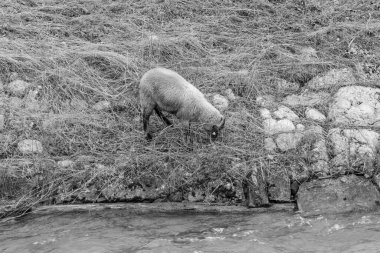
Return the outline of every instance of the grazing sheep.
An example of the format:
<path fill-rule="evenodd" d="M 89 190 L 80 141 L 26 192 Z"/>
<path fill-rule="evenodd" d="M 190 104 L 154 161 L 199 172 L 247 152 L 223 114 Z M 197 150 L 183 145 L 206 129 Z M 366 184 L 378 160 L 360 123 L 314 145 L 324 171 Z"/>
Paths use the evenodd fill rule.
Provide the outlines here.
<path fill-rule="evenodd" d="M 154 110 L 161 119 L 168 125 L 172 125 L 172 122 L 163 115 L 161 111 L 165 111 L 175 115 L 181 120 L 185 120 L 191 122 L 198 122 L 203 124 L 205 130 L 210 133 L 213 140 L 217 138 L 219 132 L 224 126 L 225 118 L 214 106 L 209 103 L 201 92 L 177 73 L 171 70 L 163 68 L 154 68 L 145 73 L 141 79 L 139 87 L 140 97 L 143 119 L 143 128 L 147 139 L 151 139 L 152 137 L 148 130 L 149 119 Z"/>

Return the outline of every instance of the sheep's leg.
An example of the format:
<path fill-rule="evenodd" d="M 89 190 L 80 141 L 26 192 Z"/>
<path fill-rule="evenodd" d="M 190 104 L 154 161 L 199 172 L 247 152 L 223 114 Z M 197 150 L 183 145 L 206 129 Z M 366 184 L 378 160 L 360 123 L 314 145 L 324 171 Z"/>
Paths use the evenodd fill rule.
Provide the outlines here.
<path fill-rule="evenodd" d="M 172 123 L 167 117 L 163 115 L 161 111 L 156 107 L 154 109 L 157 114 L 167 125 L 168 126 L 174 125 Z"/>
<path fill-rule="evenodd" d="M 146 135 L 146 139 L 149 140 L 153 139 L 152 138 L 152 136 L 148 131 L 149 121 L 150 115 L 151 117 L 152 110 L 147 110 L 145 107 L 143 110 L 143 129 Z"/>
<path fill-rule="evenodd" d="M 186 135 L 186 143 L 189 137 L 190 140 L 191 145 L 193 142 L 193 138 L 191 130 L 191 124 L 189 120 L 188 130 L 187 128 Z"/>
<path fill-rule="evenodd" d="M 190 133 L 190 121 L 189 124 L 188 129 L 186 129 L 185 134 L 185 140 L 187 143 Z"/>

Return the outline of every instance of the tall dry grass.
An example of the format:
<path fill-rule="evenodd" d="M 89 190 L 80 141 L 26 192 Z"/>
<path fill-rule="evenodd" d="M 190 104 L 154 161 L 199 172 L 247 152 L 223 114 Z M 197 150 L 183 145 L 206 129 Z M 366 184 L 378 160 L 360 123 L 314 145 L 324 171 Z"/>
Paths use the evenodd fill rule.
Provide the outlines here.
<path fill-rule="evenodd" d="M 68 197 L 96 183 L 106 189 L 117 183 L 126 185 L 138 182 L 153 187 L 165 186 L 165 193 L 193 187 L 210 187 L 211 192 L 227 182 L 238 184 L 246 172 L 235 165 L 267 166 L 272 174 L 284 170 L 297 171 L 300 157 L 279 154 L 269 159 L 263 149 L 263 135 L 255 101 L 258 95 L 273 94 L 279 98 L 274 80 L 280 78 L 303 85 L 313 77 L 331 68 L 353 66 L 364 61 L 379 63 L 379 4 L 375 2 L 314 0 L 306 1 L 287 0 L 223 1 L 209 0 L 205 1 L 171 0 L 144 1 L 98 0 L 73 1 L 43 0 L 3 0 L 0 4 L 0 78 L 5 84 L 10 81 L 12 73 L 40 88 L 38 99 L 42 109 L 32 113 L 26 108 L 8 108 L 6 114 L 22 119 L 25 124 L 16 125 L 9 121 L 3 134 L 9 137 L 3 144 L 1 164 L 7 168 L 18 161 L 32 159 L 34 163 L 16 168 L 15 178 L 21 178 L 34 187 L 32 191 L 24 191 L 28 204 L 49 200 L 64 188 Z M 157 117 L 152 117 L 152 127 L 156 135 L 151 143 L 144 141 L 139 114 L 137 85 L 143 73 L 154 66 L 163 66 L 175 70 L 206 93 L 221 92 L 230 87 L 239 98 L 231 102 L 228 111 L 226 128 L 218 142 L 210 143 L 201 131 L 193 129 L 195 135 L 201 136 L 192 145 L 185 141 L 183 125 L 178 124 L 173 128 L 165 128 Z M 25 158 L 17 151 L 16 142 L 26 138 L 34 138 L 42 141 L 45 151 L 43 155 Z M 80 164 L 70 170 L 62 170 L 48 160 L 74 159 L 85 154 L 93 159 L 87 166 Z M 113 107 L 123 110 L 97 111 L 91 107 L 102 100 L 110 101 Z M 317 58 L 305 58 L 301 50 L 312 46 L 317 52 Z M 349 48 L 354 42 L 369 54 L 348 54 Z M 14 187 L 5 185 L 10 179 L 1 179 L 4 189 Z M 24 122 L 33 121 L 32 127 Z"/>

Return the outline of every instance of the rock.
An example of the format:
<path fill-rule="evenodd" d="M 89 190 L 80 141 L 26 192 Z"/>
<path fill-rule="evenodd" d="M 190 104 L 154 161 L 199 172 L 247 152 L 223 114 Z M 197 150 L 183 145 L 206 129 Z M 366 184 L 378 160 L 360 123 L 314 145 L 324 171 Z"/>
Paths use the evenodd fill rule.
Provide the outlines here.
<path fill-rule="evenodd" d="M 271 113 L 268 109 L 264 108 L 261 108 L 259 112 L 260 112 L 261 117 L 264 119 L 270 119 L 271 117 Z"/>
<path fill-rule="evenodd" d="M 364 210 L 366 211 L 378 209 L 380 201 L 380 194 L 373 183 L 364 178 L 353 175 L 345 176 L 335 180 L 333 179 L 319 180 L 303 183 L 299 188 L 297 195 L 297 203 L 300 210 L 308 215 L 317 215 L 329 213 L 338 213 Z"/>
<path fill-rule="evenodd" d="M 17 72 L 12 72 L 9 74 L 9 78 L 8 78 L 10 82 L 17 81 L 15 80 L 19 79 L 19 76 Z"/>
<path fill-rule="evenodd" d="M 353 74 L 352 70 L 347 68 L 343 68 L 345 69 L 333 69 L 327 72 L 326 74 L 315 77 L 306 84 L 307 88 L 315 90 L 328 89 L 335 87 L 337 87 L 343 85 L 351 85 L 355 83 L 357 81 Z"/>
<path fill-rule="evenodd" d="M 295 149 L 298 145 L 302 139 L 303 135 L 302 133 L 282 133 L 278 135 L 275 141 L 277 145 L 278 148 L 282 151 L 287 151 L 291 149 Z"/>
<path fill-rule="evenodd" d="M 91 107 L 95 110 L 99 111 L 103 111 L 110 110 L 111 108 L 111 103 L 108 101 L 100 101 L 98 102 L 94 105 Z"/>
<path fill-rule="evenodd" d="M 3 131 L 5 128 L 5 116 L 1 114 L 0 115 L 0 131 Z"/>
<path fill-rule="evenodd" d="M 289 82 L 283 79 L 277 79 L 275 84 L 279 93 L 286 94 L 291 94 L 296 92 L 299 90 L 300 86 L 298 83 L 295 83 Z"/>
<path fill-rule="evenodd" d="M 301 60 L 304 61 L 313 61 L 318 60 L 317 52 L 314 48 L 310 47 L 304 47 L 300 49 L 300 55 L 299 55 Z"/>
<path fill-rule="evenodd" d="M 61 160 L 63 161 L 58 161 L 57 164 L 59 167 L 64 168 L 71 168 L 73 167 L 75 163 L 71 160 Z"/>
<path fill-rule="evenodd" d="M 296 130 L 300 132 L 304 131 L 305 130 L 305 126 L 302 124 L 297 124 L 296 126 Z"/>
<path fill-rule="evenodd" d="M 348 87 L 341 87 L 335 95 L 332 103 L 329 110 L 328 117 L 334 121 L 334 123 L 343 124 L 347 124 L 357 126 L 365 126 L 369 125 L 380 127 L 380 89 L 360 86 L 352 86 Z"/>
<path fill-rule="evenodd" d="M 285 171 L 280 171 L 282 172 L 275 172 L 275 174 L 268 176 L 269 189 L 268 190 L 269 194 L 268 195 L 270 200 L 273 201 L 290 201 L 291 199 L 291 190 L 290 179 L 288 175 Z"/>
<path fill-rule="evenodd" d="M 214 106 L 219 110 L 223 112 L 224 111 L 227 109 L 229 104 L 228 99 L 221 95 L 217 94 L 215 94 L 212 99 L 213 103 Z"/>
<path fill-rule="evenodd" d="M 327 151 L 326 142 L 323 133 L 323 128 L 319 126 L 312 126 L 303 132 L 303 137 L 299 145 L 298 150 L 300 154 L 305 160 L 307 164 L 310 164 L 309 170 L 313 175 L 324 176 L 329 173 L 329 168 L 328 164 L 329 158 Z"/>
<path fill-rule="evenodd" d="M 262 169 L 258 169 L 254 166 L 247 174 L 242 183 L 243 192 L 246 206 L 249 208 L 264 206 L 268 206 L 269 202 L 268 195 L 266 189 L 266 176 Z"/>
<path fill-rule="evenodd" d="M 318 125 L 312 125 L 314 126 L 309 126 L 306 131 L 307 133 L 305 134 L 311 134 L 309 135 L 313 134 L 316 135 L 323 136 L 324 132 L 324 131 L 322 127 Z"/>
<path fill-rule="evenodd" d="M 202 191 L 198 189 L 196 190 L 190 191 L 188 195 L 188 201 L 191 202 L 200 202 L 204 200 L 205 196 L 205 195 L 204 191 Z"/>
<path fill-rule="evenodd" d="M 306 91 L 299 95 L 290 95 L 284 98 L 283 102 L 282 103 L 291 107 L 308 106 L 314 106 L 324 104 L 326 104 L 330 98 L 330 94 L 326 92 L 317 92 L 319 93 L 314 92 L 310 92 Z"/>
<path fill-rule="evenodd" d="M 272 135 L 279 133 L 295 131 L 295 127 L 294 125 L 291 121 L 287 119 L 283 119 L 278 121 L 274 119 L 267 119 L 263 121 L 264 132 L 267 134 Z"/>
<path fill-rule="evenodd" d="M 279 106 L 278 110 L 273 113 L 274 116 L 279 119 L 288 119 L 292 121 L 300 120 L 299 119 L 299 118 L 290 108 L 280 105 L 282 106 Z"/>
<path fill-rule="evenodd" d="M 324 177 L 328 175 L 330 171 L 330 168 L 328 162 L 324 160 L 319 160 L 311 164 L 310 171 L 312 174 L 313 175 L 319 177 Z"/>
<path fill-rule="evenodd" d="M 31 84 L 22 80 L 15 80 L 8 84 L 8 92 L 12 95 L 18 97 L 22 97 L 25 95 L 28 88 L 31 87 Z"/>
<path fill-rule="evenodd" d="M 34 90 L 29 90 L 29 91 L 24 99 L 31 100 L 37 100 L 37 98 L 39 91 L 38 89 L 32 89 Z"/>
<path fill-rule="evenodd" d="M 272 152 L 276 150 L 277 146 L 273 139 L 271 138 L 265 138 L 264 141 L 264 147 L 267 151 Z"/>
<path fill-rule="evenodd" d="M 8 106 L 10 111 L 12 112 L 21 110 L 24 104 L 23 105 L 23 100 L 17 97 L 10 97 L 8 101 Z"/>
<path fill-rule="evenodd" d="M 377 150 L 379 146 L 379 135 L 377 132 L 367 129 L 347 129 L 343 130 L 339 128 L 335 128 L 330 130 L 328 135 L 332 146 L 332 150 L 334 157 L 332 161 L 334 167 L 338 167 L 342 166 L 347 167 L 350 165 L 354 167 L 359 167 L 365 164 L 369 161 L 373 161 L 376 157 Z M 373 172 L 369 171 L 365 173 L 371 174 Z"/>
<path fill-rule="evenodd" d="M 277 120 L 270 118 L 269 119 L 265 119 L 263 122 L 264 133 L 265 132 L 267 134 L 272 135 L 277 133 Z"/>
<path fill-rule="evenodd" d="M 42 153 L 43 151 L 42 143 L 41 142 L 36 140 L 32 140 L 26 139 L 27 140 L 20 141 L 18 144 L 18 150 L 23 154 L 29 154 Z"/>
<path fill-rule="evenodd" d="M 315 109 L 311 108 L 307 108 L 305 112 L 306 118 L 320 122 L 322 122 L 326 121 L 326 116 L 322 114 L 322 113 Z"/>
<path fill-rule="evenodd" d="M 327 151 L 326 142 L 324 139 L 320 139 L 312 143 L 312 147 L 310 157 L 310 162 L 314 162 L 313 163 L 320 161 L 327 161 L 329 160 Z"/>
<path fill-rule="evenodd" d="M 233 89 L 228 88 L 230 89 L 226 89 L 224 92 L 225 96 L 229 99 L 228 100 L 232 101 L 236 100 L 236 97 L 232 90 Z"/>
<path fill-rule="evenodd" d="M 273 108 L 278 105 L 277 104 L 273 95 L 265 95 L 261 96 L 258 96 L 256 99 L 256 104 L 259 106 L 267 108 Z"/>

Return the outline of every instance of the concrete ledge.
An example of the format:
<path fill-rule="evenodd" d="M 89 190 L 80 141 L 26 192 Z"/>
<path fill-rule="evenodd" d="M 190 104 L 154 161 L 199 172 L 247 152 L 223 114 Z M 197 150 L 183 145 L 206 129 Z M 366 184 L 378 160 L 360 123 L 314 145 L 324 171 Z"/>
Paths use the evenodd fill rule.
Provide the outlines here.
<path fill-rule="evenodd" d="M 196 204 L 192 203 L 178 203 L 166 202 L 164 203 L 123 203 L 101 204 L 88 204 L 66 205 L 60 205 L 42 206 L 38 207 L 31 212 L 31 214 L 40 215 L 44 215 L 56 213 L 69 212 L 99 211 L 114 210 L 122 210 L 129 214 L 165 213 L 189 213 L 200 214 L 204 213 L 227 214 L 235 213 L 248 214 L 271 212 L 293 212 L 295 207 L 294 203 L 276 204 L 266 208 L 248 208 L 244 206 L 211 205 L 199 203 Z"/>

